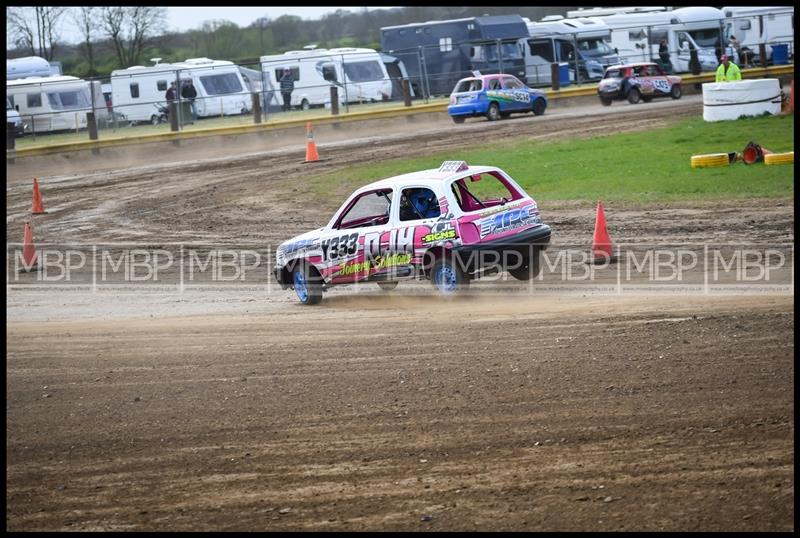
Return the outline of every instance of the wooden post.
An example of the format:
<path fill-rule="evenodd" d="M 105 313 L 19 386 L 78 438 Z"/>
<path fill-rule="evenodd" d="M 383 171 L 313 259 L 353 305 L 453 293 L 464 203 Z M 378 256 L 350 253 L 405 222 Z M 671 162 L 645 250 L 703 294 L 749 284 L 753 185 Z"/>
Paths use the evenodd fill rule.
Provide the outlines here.
<path fill-rule="evenodd" d="M 766 47 L 764 43 L 760 43 L 759 48 L 760 64 L 762 68 L 766 68 L 767 66 L 767 60 Z"/>
<path fill-rule="evenodd" d="M 330 87 L 331 111 L 331 115 L 339 115 L 338 89 L 335 85 Z"/>
<path fill-rule="evenodd" d="M 98 135 L 97 126 L 95 114 L 94 112 L 87 112 L 86 117 L 87 115 L 87 123 L 89 134 L 90 140 L 98 140 Z"/>
<path fill-rule="evenodd" d="M 411 102 L 410 87 L 408 79 L 402 79 L 401 84 L 404 102 L 404 106 L 409 107 L 411 106 Z"/>
<path fill-rule="evenodd" d="M 15 150 L 15 124 L 7 121 L 7 150 Z"/>
<path fill-rule="evenodd" d="M 261 101 L 259 94 L 256 92 L 251 93 L 253 109 L 254 121 L 255 124 L 259 124 L 262 122 Z"/>
<path fill-rule="evenodd" d="M 169 102 L 168 106 L 169 108 L 169 118 L 171 131 L 175 132 L 179 131 L 178 116 L 178 103 L 174 100 Z"/>
<path fill-rule="evenodd" d="M 552 90 L 556 91 L 560 90 L 560 69 L 558 63 L 551 63 L 551 80 Z"/>

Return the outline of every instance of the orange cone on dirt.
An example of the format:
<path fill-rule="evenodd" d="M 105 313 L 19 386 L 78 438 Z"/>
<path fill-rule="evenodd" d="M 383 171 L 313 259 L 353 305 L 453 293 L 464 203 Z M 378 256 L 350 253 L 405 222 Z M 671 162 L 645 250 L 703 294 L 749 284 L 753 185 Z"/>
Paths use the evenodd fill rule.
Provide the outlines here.
<path fill-rule="evenodd" d="M 25 266 L 23 270 L 31 270 L 36 267 L 37 260 L 37 256 L 32 238 L 32 230 L 28 222 L 26 222 L 24 230 L 23 249 L 23 261 Z"/>
<path fill-rule="evenodd" d="M 598 201 L 595 226 L 592 248 L 592 257 L 594 262 L 615 261 L 612 252 L 612 243 L 607 230 L 602 201 Z"/>
<path fill-rule="evenodd" d="M 37 178 L 34 178 L 33 187 L 33 200 L 31 213 L 35 215 L 40 214 L 45 214 L 46 212 L 43 207 L 42 200 Z"/>
<path fill-rule="evenodd" d="M 319 160 L 319 156 L 318 154 L 316 145 L 313 138 L 313 131 L 311 122 L 307 122 L 307 142 L 306 155 L 305 162 L 314 162 Z"/>

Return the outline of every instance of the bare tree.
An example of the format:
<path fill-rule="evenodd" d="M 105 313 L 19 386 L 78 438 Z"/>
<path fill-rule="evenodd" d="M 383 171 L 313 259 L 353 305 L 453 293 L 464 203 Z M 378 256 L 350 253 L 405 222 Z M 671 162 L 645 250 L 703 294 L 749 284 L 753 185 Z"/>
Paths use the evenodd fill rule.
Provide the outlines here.
<path fill-rule="evenodd" d="M 18 46 L 30 51 L 32 55 L 38 55 L 49 61 L 53 59 L 59 35 L 59 29 L 61 21 L 61 17 L 67 8 L 63 7 L 55 7 L 37 6 L 35 7 L 7 7 L 7 32 L 13 36 Z"/>
<path fill-rule="evenodd" d="M 95 76 L 94 57 L 94 48 L 93 39 L 96 35 L 98 31 L 99 15 L 100 9 L 95 6 L 85 6 L 75 8 L 71 13 L 73 20 L 77 26 L 83 38 L 83 45 L 89 64 L 89 76 Z"/>
<path fill-rule="evenodd" d="M 142 6 L 122 7 L 101 7 L 101 25 L 103 30 L 112 41 L 119 62 L 122 67 L 128 67 L 138 62 L 149 39 L 159 32 L 164 28 L 166 17 L 166 9 L 149 6 Z"/>

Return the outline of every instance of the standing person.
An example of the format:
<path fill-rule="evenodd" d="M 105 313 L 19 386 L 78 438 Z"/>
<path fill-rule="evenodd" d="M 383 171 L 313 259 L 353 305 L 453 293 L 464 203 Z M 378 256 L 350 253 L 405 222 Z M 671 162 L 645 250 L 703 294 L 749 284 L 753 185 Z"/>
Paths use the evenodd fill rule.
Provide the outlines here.
<path fill-rule="evenodd" d="M 666 39 L 662 39 L 659 46 L 659 56 L 662 63 L 663 69 L 668 72 L 671 71 L 670 56 L 668 46 Z"/>
<path fill-rule="evenodd" d="M 167 102 L 164 113 L 166 119 L 169 120 L 170 103 L 176 99 L 177 99 L 177 91 L 176 87 L 175 82 L 171 82 L 169 87 L 165 94 L 165 98 Z"/>
<path fill-rule="evenodd" d="M 721 62 L 716 72 L 716 81 L 717 83 L 721 82 L 736 81 L 742 80 L 741 73 L 738 66 L 730 60 L 728 56 L 723 54 L 720 58 Z"/>
<path fill-rule="evenodd" d="M 197 97 L 197 93 L 196 89 L 193 85 L 192 79 L 188 79 L 184 84 L 181 92 L 181 96 L 189 101 L 192 117 L 193 122 L 197 120 L 197 115 L 195 103 L 195 98 Z"/>
<path fill-rule="evenodd" d="M 749 67 L 749 50 L 747 47 L 743 47 L 739 41 L 736 37 L 732 35 L 729 39 L 729 42 L 736 52 L 740 63 L 745 68 Z"/>
<path fill-rule="evenodd" d="M 283 100 L 283 110 L 286 111 L 290 110 L 291 102 L 291 94 L 294 88 L 294 81 L 290 69 L 284 68 L 283 75 L 280 80 L 280 89 Z"/>

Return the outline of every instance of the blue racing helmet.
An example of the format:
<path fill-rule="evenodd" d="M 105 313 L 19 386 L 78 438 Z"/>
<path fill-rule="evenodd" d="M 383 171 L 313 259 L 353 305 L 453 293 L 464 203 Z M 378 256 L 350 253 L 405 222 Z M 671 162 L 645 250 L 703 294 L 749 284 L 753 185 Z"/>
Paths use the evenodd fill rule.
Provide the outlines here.
<path fill-rule="evenodd" d="M 418 213 L 424 218 L 430 218 L 439 216 L 440 212 L 434 193 L 428 189 L 419 188 L 412 191 L 408 196 L 409 200 Z"/>

